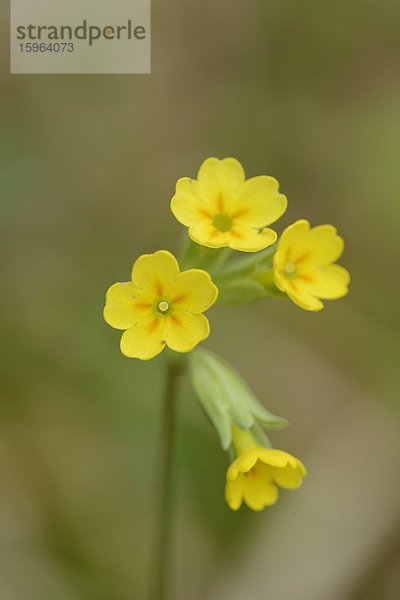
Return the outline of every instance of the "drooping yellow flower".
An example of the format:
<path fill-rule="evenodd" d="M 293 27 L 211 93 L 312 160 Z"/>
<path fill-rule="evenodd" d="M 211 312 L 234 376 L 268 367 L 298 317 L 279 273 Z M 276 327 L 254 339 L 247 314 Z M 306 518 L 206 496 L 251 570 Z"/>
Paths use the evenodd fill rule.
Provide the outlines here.
<path fill-rule="evenodd" d="M 178 180 L 175 194 L 171 201 L 171 209 L 178 221 L 189 228 L 189 235 L 193 241 L 211 248 L 229 247 L 233 249 L 250 252 L 256 252 L 273 244 L 277 238 L 276 232 L 266 227 L 281 217 L 287 206 L 287 198 L 278 192 L 279 184 L 275 178 L 267 176 L 258 176 L 246 180 L 242 165 L 235 158 L 225 158 L 221 160 L 214 158 L 207 158 L 201 166 L 196 180 L 185 177 Z"/>
<path fill-rule="evenodd" d="M 276 503 L 279 495 L 278 486 L 285 489 L 296 489 L 301 485 L 303 478 L 306 474 L 306 470 L 302 462 L 290 454 L 281 450 L 261 447 L 255 441 L 253 436 L 250 432 L 241 430 L 234 425 L 233 430 L 233 444 L 237 457 L 229 467 L 226 476 L 225 499 L 232 510 L 238 510 L 244 501 L 251 510 L 259 511 Z"/>
<path fill-rule="evenodd" d="M 218 291 L 207 272 L 195 268 L 180 273 L 178 262 L 169 251 L 161 250 L 152 254 L 142 255 L 133 265 L 131 282 L 113 284 L 107 291 L 104 318 L 107 323 L 117 329 L 126 330 L 121 339 L 121 350 L 124 356 L 146 360 L 156 357 L 166 346 L 177 352 L 185 353 L 190 351 L 200 342 L 208 337 L 210 328 L 208 320 L 202 313 L 210 307 L 217 299 Z"/>
<path fill-rule="evenodd" d="M 285 229 L 279 240 L 277 250 L 274 256 L 273 273 L 275 285 L 281 290 L 285 292 L 297 305 L 306 310 L 313 311 L 320 311 L 324 305 L 321 299 L 335 299 L 345 296 L 348 292 L 350 277 L 348 271 L 339 265 L 333 264 L 342 254 L 344 247 L 343 239 L 337 233 L 336 228 L 331 225 L 322 225 L 312 228 L 307 220 L 299 220 Z"/>

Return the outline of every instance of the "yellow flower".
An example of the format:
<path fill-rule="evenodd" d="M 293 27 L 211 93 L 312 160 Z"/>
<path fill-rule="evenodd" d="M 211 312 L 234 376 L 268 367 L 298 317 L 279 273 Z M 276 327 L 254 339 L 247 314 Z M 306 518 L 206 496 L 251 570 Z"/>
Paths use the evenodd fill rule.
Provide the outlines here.
<path fill-rule="evenodd" d="M 285 489 L 297 489 L 302 483 L 302 479 L 306 474 L 306 470 L 302 462 L 290 454 L 281 450 L 261 447 L 256 444 L 251 433 L 233 427 L 233 443 L 238 457 L 228 468 L 226 476 L 225 498 L 231 510 L 238 510 L 244 501 L 251 510 L 259 511 L 276 503 L 279 495 L 278 486 Z"/>
<path fill-rule="evenodd" d="M 131 282 L 113 284 L 107 291 L 104 318 L 107 323 L 117 329 L 126 330 L 121 339 L 121 351 L 125 356 L 147 360 L 156 356 L 167 346 L 177 352 L 189 352 L 200 342 L 208 337 L 210 328 L 208 320 L 202 313 L 210 307 L 217 299 L 218 291 L 207 272 L 195 268 L 180 273 L 178 264 L 173 254 L 161 249 L 153 254 L 142 255 L 133 265 Z"/>
<path fill-rule="evenodd" d="M 178 180 L 175 195 L 171 201 L 171 209 L 178 221 L 189 228 L 189 235 L 193 241 L 205 246 L 213 248 L 229 247 L 233 249 L 250 252 L 256 252 L 273 244 L 277 238 L 276 232 L 266 227 L 282 216 L 287 206 L 287 198 L 278 192 L 279 184 L 274 178 L 267 176 L 259 176 L 245 180 L 245 172 L 239 161 L 233 158 L 225 158 L 221 160 L 214 158 L 207 158 L 201 166 L 196 180 L 185 177 Z"/>
<path fill-rule="evenodd" d="M 333 263 L 341 256 L 344 246 L 343 239 L 337 235 L 336 228 L 331 225 L 322 225 L 312 228 L 307 220 L 299 220 L 286 228 L 279 240 L 277 250 L 274 256 L 273 273 L 275 285 L 282 291 L 286 292 L 293 302 L 305 310 L 318 311 L 322 309 L 324 305 L 320 299 L 335 299 L 345 296 L 348 292 L 348 286 L 350 282 L 350 276 L 347 270 L 340 266 Z"/>

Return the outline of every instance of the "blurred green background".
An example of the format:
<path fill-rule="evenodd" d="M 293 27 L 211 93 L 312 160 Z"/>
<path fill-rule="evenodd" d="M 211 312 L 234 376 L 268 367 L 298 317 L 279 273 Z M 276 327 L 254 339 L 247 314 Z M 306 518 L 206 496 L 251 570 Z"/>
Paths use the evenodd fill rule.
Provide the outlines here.
<path fill-rule="evenodd" d="M 144 598 L 152 549 L 157 484 L 155 471 L 161 414 L 162 358 L 145 364 L 124 358 L 119 351 L 119 333 L 104 325 L 102 314 L 105 290 L 113 282 L 126 280 L 137 255 L 163 248 L 175 251 L 183 229 L 168 210 L 176 179 L 194 175 L 206 156 L 233 156 L 242 161 L 248 175 L 269 174 L 278 178 L 290 201 L 287 213 L 277 226 L 279 231 L 296 218 L 308 218 L 312 224 L 334 223 L 347 242 L 342 262 L 353 274 L 350 296 L 329 304 L 321 314 L 310 314 L 277 299 L 240 307 L 217 307 L 209 313 L 213 331 L 206 345 L 235 364 L 270 411 L 284 415 L 293 426 L 272 436 L 275 445 L 302 457 L 310 472 L 300 491 L 282 493 L 279 503 L 261 514 L 231 513 L 222 498 L 227 460 L 185 381 L 182 387 L 176 466 L 178 486 L 171 599 L 216 600 L 397 600 L 400 596 L 399 290 L 400 5 L 394 1 L 337 0 L 333 2 L 267 0 L 220 2 L 153 2 L 153 68 L 151 76 L 9 76 L 7 10 L 0 21 L 1 191 L 2 296 L 0 442 L 0 600 L 128 600 Z"/>

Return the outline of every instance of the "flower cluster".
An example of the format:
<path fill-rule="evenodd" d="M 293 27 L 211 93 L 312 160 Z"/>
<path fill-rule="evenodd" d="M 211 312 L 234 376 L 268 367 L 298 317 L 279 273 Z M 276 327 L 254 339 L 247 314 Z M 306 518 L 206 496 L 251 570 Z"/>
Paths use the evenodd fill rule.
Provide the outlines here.
<path fill-rule="evenodd" d="M 335 263 L 343 253 L 344 242 L 332 225 L 312 226 L 303 218 L 288 226 L 280 236 L 270 227 L 286 212 L 287 199 L 279 190 L 279 183 L 275 178 L 263 175 L 246 179 L 242 165 L 235 158 L 207 158 L 201 166 L 196 179 L 185 177 L 178 180 L 171 204 L 171 211 L 179 222 L 188 228 L 189 240 L 180 256 L 181 269 L 176 258 L 168 251 L 162 250 L 139 257 L 133 265 L 130 281 L 112 285 L 107 291 L 104 318 L 109 325 L 123 331 L 120 347 L 124 356 L 145 360 L 153 359 L 167 347 L 178 353 L 192 353 L 188 364 L 194 391 L 218 433 L 223 448 L 232 450 L 236 457 L 227 470 L 225 495 L 228 505 L 236 511 L 244 501 L 254 511 L 276 503 L 279 488 L 294 489 L 300 486 L 306 471 L 301 461 L 284 451 L 271 448 L 263 429 L 284 427 L 287 423 L 284 419 L 271 414 L 258 401 L 234 369 L 212 353 L 196 346 L 208 337 L 211 328 L 204 314 L 215 302 L 240 304 L 271 297 L 291 299 L 296 305 L 307 311 L 320 311 L 324 306 L 323 301 L 341 298 L 347 294 L 350 278 L 348 271 Z M 231 251 L 248 254 L 245 258 Z"/>

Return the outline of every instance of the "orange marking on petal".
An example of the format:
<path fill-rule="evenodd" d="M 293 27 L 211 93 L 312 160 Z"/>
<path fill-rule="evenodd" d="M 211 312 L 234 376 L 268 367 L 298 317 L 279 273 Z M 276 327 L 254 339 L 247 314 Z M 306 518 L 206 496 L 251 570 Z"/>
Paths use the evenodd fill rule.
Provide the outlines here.
<path fill-rule="evenodd" d="M 181 293 L 172 298 L 172 302 L 175 303 L 179 303 L 186 299 L 188 297 L 188 293 Z"/>
<path fill-rule="evenodd" d="M 199 208 L 198 211 L 200 215 L 207 218 L 212 219 L 212 215 L 207 209 L 203 208 Z"/>
<path fill-rule="evenodd" d="M 237 231 L 233 230 L 230 231 L 231 236 L 237 239 L 242 239 L 245 237 L 242 234 Z"/>
<path fill-rule="evenodd" d="M 232 219 L 239 218 L 247 214 L 250 210 L 250 208 L 249 207 L 245 207 L 241 209 L 239 209 L 234 213 L 231 216 Z"/>
<path fill-rule="evenodd" d="M 149 334 L 153 333 L 158 327 L 160 323 L 160 320 L 156 318 L 150 322 L 150 323 L 148 327 Z"/>
<path fill-rule="evenodd" d="M 224 199 L 221 193 L 218 195 L 217 202 L 217 207 L 220 213 L 223 213 L 224 211 Z"/>
<path fill-rule="evenodd" d="M 313 277 L 309 275 L 297 275 L 297 278 L 305 282 L 310 283 L 311 283 L 315 281 L 314 277 Z"/>
<path fill-rule="evenodd" d="M 155 286 L 156 292 L 158 296 L 162 296 L 163 294 L 163 289 L 161 283 L 157 280 L 155 280 Z"/>
<path fill-rule="evenodd" d="M 293 281 L 290 281 L 289 283 L 293 290 L 296 292 L 298 291 L 298 289 L 296 285 Z"/>
<path fill-rule="evenodd" d="M 209 236 L 211 237 L 209 238 L 214 238 L 218 236 L 219 232 L 216 228 L 213 228 L 210 232 Z"/>
<path fill-rule="evenodd" d="M 147 302 L 141 301 L 143 302 L 137 301 L 139 302 L 135 302 L 134 305 L 137 308 L 142 309 L 146 309 L 151 308 L 151 304 Z"/>
<path fill-rule="evenodd" d="M 306 251 L 308 252 L 303 253 L 300 257 L 295 260 L 296 264 L 298 264 L 306 260 L 311 255 L 311 251 Z"/>
<path fill-rule="evenodd" d="M 175 324 L 179 326 L 182 326 L 182 324 L 180 320 L 175 316 L 177 315 L 171 314 L 170 317 L 171 321 Z"/>

